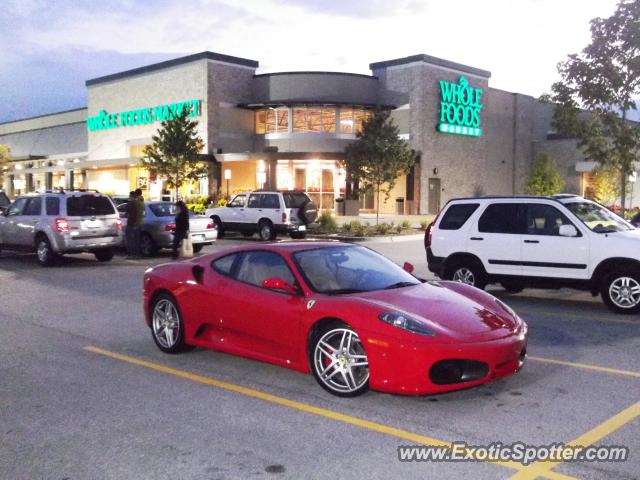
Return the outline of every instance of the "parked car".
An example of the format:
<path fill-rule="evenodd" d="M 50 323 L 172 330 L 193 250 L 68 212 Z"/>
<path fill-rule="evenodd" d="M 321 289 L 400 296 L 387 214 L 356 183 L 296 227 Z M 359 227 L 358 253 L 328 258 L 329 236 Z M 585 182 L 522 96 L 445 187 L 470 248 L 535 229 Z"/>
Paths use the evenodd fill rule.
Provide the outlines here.
<path fill-rule="evenodd" d="M 588 290 L 595 296 L 599 293 L 608 308 L 617 313 L 634 313 L 640 311 L 640 231 L 620 217 L 599 204 L 574 195 L 563 195 L 555 197 L 496 197 L 451 199 L 425 233 L 425 245 L 429 269 L 440 277 L 472 285 L 481 289 L 491 283 L 500 283 L 507 291 L 516 292 L 528 287 L 545 288 L 567 287 Z"/>
<path fill-rule="evenodd" d="M 118 207 L 121 205 L 129 202 L 129 196 L 121 195 L 111 195 L 111 198 L 115 206 Z"/>
<path fill-rule="evenodd" d="M 2 191 L 0 191 L 0 215 L 4 214 L 11 202 L 8 196 Z"/>
<path fill-rule="evenodd" d="M 0 218 L 0 249 L 35 251 L 39 263 L 44 266 L 52 265 L 60 254 L 89 252 L 94 254 L 97 260 L 104 262 L 113 259 L 113 248 L 121 243 L 121 221 L 110 198 L 97 192 L 81 191 L 69 191 L 67 192 L 48 192 L 19 196 Z"/>
<path fill-rule="evenodd" d="M 366 247 L 338 242 L 286 242 L 230 248 L 185 262 L 161 265 L 148 270 L 144 277 L 144 307 L 146 322 L 159 349 L 166 353 L 176 353 L 195 346 L 218 350 L 313 374 L 322 388 L 337 396 L 355 396 L 369 389 L 411 395 L 449 391 L 479 385 L 517 372 L 526 360 L 527 326 L 509 306 L 489 294 L 467 285 L 454 282 L 428 283 L 411 275 L 412 266 L 406 263 L 404 269 Z"/>
<path fill-rule="evenodd" d="M 250 236 L 257 232 L 261 240 L 274 240 L 278 234 L 288 234 L 295 239 L 304 239 L 310 226 L 316 220 L 318 213 L 317 207 L 303 191 L 258 191 L 238 194 L 227 206 L 207 209 L 205 215 L 213 220 L 217 226 L 219 237 L 229 231 L 241 232 L 244 236 Z"/>
<path fill-rule="evenodd" d="M 160 249 L 172 247 L 173 237 L 176 226 L 174 222 L 176 211 L 173 202 L 145 202 L 144 216 L 140 240 L 140 248 L 143 256 L 151 256 L 156 254 Z M 194 252 L 200 252 L 204 246 L 212 244 L 217 238 L 217 229 L 211 219 L 189 212 L 189 226 Z M 117 206 L 124 227 L 126 228 L 126 213 L 127 203 Z M 123 245 L 126 240 L 123 236 Z"/>

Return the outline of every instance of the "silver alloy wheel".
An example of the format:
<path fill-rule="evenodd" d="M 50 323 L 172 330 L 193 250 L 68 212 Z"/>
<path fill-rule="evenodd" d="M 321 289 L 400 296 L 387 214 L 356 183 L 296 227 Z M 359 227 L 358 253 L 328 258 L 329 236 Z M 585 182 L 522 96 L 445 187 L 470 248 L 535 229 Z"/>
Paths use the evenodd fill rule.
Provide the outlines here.
<path fill-rule="evenodd" d="M 475 277 L 473 273 L 469 268 L 465 267 L 460 267 L 455 271 L 453 275 L 452 280 L 458 282 L 473 286 L 475 286 Z"/>
<path fill-rule="evenodd" d="M 314 352 L 314 365 L 319 378 L 330 389 L 342 393 L 352 393 L 363 387 L 369 379 L 369 370 L 367 356 L 357 334 L 352 330 L 345 328 L 336 328 L 324 334 L 316 344 Z"/>
<path fill-rule="evenodd" d="M 267 240 L 271 239 L 272 235 L 272 230 L 271 226 L 267 223 L 264 223 L 260 230 L 260 236 L 263 240 Z"/>
<path fill-rule="evenodd" d="M 48 243 L 44 240 L 42 240 L 38 243 L 37 250 L 37 254 L 38 260 L 42 263 L 46 263 L 48 260 L 50 255 Z"/>
<path fill-rule="evenodd" d="M 172 348 L 176 343 L 178 339 L 180 331 L 179 318 L 177 310 L 174 304 L 169 299 L 162 299 L 156 303 L 153 313 L 152 322 L 153 333 L 158 342 L 165 348 Z"/>
<path fill-rule="evenodd" d="M 632 277 L 623 276 L 615 279 L 609 286 L 609 296 L 612 302 L 618 307 L 624 309 L 629 309 L 637 306 L 640 302 L 640 284 Z"/>

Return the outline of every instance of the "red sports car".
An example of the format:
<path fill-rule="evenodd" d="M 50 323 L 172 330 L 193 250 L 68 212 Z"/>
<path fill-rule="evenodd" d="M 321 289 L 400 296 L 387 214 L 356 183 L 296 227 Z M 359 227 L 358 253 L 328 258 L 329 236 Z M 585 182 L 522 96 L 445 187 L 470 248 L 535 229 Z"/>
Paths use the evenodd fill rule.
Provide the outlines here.
<path fill-rule="evenodd" d="M 426 282 L 411 275 L 411 264 L 402 268 L 366 247 L 336 242 L 286 242 L 238 247 L 188 261 L 157 266 L 147 271 L 144 278 L 144 300 L 146 321 L 159 348 L 166 353 L 176 353 L 195 346 L 218 350 L 312 374 L 324 389 L 337 396 L 357 396 L 369 388 L 380 391 L 416 395 L 467 388 L 515 373 L 522 367 L 526 355 L 527 325 L 502 301 L 476 288 L 453 282 Z"/>

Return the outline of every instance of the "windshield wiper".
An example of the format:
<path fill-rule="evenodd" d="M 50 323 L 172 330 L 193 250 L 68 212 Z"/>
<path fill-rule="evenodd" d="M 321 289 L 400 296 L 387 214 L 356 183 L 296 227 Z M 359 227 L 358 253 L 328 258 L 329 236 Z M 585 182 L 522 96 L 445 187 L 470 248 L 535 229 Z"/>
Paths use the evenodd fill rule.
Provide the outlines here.
<path fill-rule="evenodd" d="M 384 288 L 384 290 L 399 288 L 410 286 L 418 285 L 418 283 L 411 282 L 407 281 L 402 281 L 390 285 Z"/>
<path fill-rule="evenodd" d="M 324 293 L 329 295 L 336 294 L 343 294 L 360 293 L 365 292 L 368 290 L 357 289 L 353 289 L 345 288 L 343 289 L 338 289 L 328 290 L 321 293 Z"/>

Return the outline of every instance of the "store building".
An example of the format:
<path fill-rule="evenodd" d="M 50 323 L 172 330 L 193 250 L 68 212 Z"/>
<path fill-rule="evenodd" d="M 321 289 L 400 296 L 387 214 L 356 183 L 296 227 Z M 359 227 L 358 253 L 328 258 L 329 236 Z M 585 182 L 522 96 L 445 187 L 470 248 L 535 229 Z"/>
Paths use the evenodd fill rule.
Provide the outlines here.
<path fill-rule="evenodd" d="M 567 192 L 583 193 L 585 173 L 594 167 L 578 151 L 574 140 L 560 138 L 551 131 L 551 107 L 529 96 L 490 88 L 488 71 L 424 55 L 420 55 L 370 64 L 372 75 L 328 72 L 293 72 L 256 74 L 257 61 L 208 52 L 196 54 L 86 81 L 88 107 L 0 124 L 0 143 L 10 146 L 13 158 L 11 171 L 5 177 L 4 189 L 12 195 L 41 188 L 88 188 L 122 196 L 140 186 L 147 198 L 157 199 L 169 194 L 161 178 L 155 178 L 138 165 L 144 146 L 149 144 L 161 121 L 186 109 L 198 122 L 200 135 L 205 143 L 201 161 L 208 163 L 208 175 L 183 189 L 183 195 L 229 194 L 255 188 L 303 189 L 324 209 L 333 208 L 335 199 L 344 194 L 346 173 L 341 164 L 346 146 L 355 139 L 362 122 L 377 108 L 388 109 L 416 153 L 416 163 L 409 174 L 398 179 L 391 195 L 380 207 L 383 212 L 396 212 L 396 198 L 402 198 L 401 208 L 404 213 L 435 213 L 451 197 L 485 194 L 521 194 L 534 158 L 540 152 L 549 152 L 565 175 Z M 375 199 L 371 195 L 361 198 L 361 209 L 375 209 Z"/>

